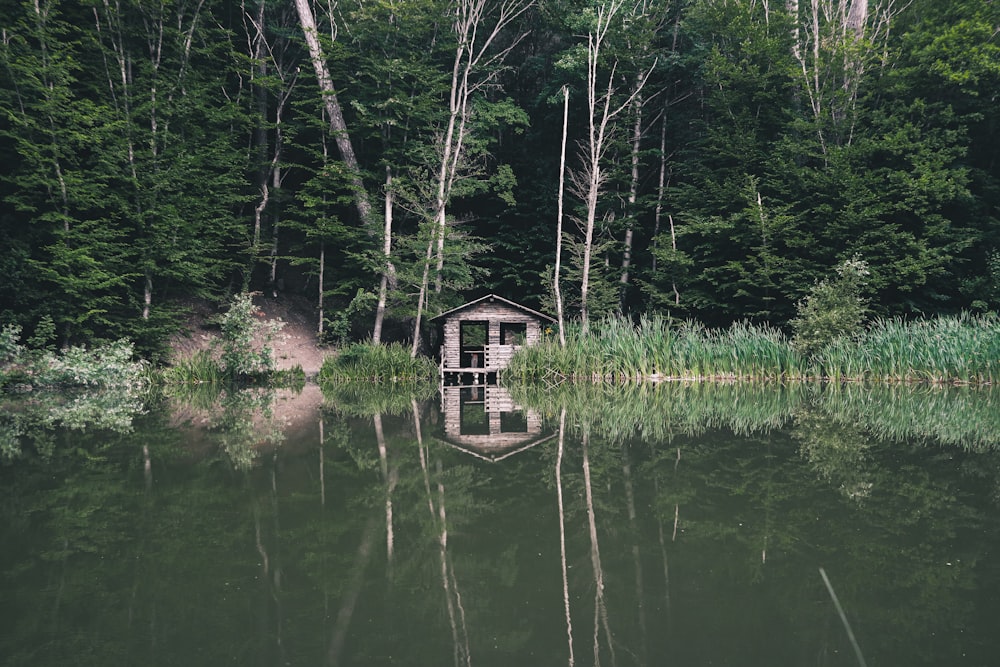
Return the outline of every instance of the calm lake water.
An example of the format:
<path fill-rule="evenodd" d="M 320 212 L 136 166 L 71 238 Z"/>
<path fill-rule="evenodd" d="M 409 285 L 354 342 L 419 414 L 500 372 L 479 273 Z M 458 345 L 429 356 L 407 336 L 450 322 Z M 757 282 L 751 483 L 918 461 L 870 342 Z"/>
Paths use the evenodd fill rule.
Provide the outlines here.
<path fill-rule="evenodd" d="M 645 388 L 556 387 L 532 392 L 492 388 L 403 391 L 346 390 L 323 397 L 314 386 L 297 395 L 254 393 L 164 398 L 134 417 L 92 397 L 5 405 L 0 414 L 0 665 L 580 665 L 773 666 L 998 665 L 1000 651 L 1000 392 L 991 389 L 670 384 Z"/>

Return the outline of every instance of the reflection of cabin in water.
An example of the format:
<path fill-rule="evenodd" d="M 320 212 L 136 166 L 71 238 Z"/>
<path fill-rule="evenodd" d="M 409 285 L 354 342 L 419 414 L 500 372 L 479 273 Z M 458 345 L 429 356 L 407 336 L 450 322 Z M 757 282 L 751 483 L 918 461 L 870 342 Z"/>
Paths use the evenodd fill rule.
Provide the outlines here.
<path fill-rule="evenodd" d="M 505 368 L 516 350 L 523 346 L 533 345 L 540 341 L 543 328 L 556 322 L 553 318 L 498 296 L 491 294 L 441 314 L 431 320 L 443 323 L 443 341 L 441 349 L 441 376 L 459 377 L 463 374 L 474 374 L 473 381 L 483 380 L 490 381 L 490 376 Z"/>
<path fill-rule="evenodd" d="M 538 410 L 525 410 L 516 405 L 506 389 L 495 385 L 465 387 L 445 386 L 441 389 L 442 410 L 444 417 L 445 441 L 455 447 L 478 457 L 496 462 L 551 438 L 554 434 L 542 436 L 542 421 Z"/>

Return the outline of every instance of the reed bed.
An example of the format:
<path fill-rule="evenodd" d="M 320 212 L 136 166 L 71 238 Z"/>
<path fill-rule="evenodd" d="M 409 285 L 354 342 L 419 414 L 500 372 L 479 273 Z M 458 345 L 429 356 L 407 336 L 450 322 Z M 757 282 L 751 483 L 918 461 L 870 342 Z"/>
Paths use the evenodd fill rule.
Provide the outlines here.
<path fill-rule="evenodd" d="M 807 377 L 807 367 L 779 329 L 765 325 L 737 323 L 726 329 L 709 329 L 695 322 L 673 323 L 661 316 L 643 316 L 636 324 L 621 317 L 602 320 L 586 335 L 577 328 L 570 329 L 565 349 L 552 340 L 518 351 L 504 375 L 520 382 L 557 378 L 619 382 L 664 379 L 746 379 L 763 380 Z"/>
<path fill-rule="evenodd" d="M 569 328 L 565 349 L 552 339 L 517 352 L 504 374 L 507 381 L 556 383 L 565 380 L 576 380 L 619 383 L 676 379 L 713 380 L 813 380 L 993 384 L 1000 380 L 1000 319 L 994 316 L 964 314 L 916 321 L 878 320 L 857 337 L 836 339 L 811 357 L 796 351 L 787 335 L 777 327 L 741 322 L 724 329 L 710 329 L 694 322 L 675 323 L 661 316 L 646 316 L 635 322 L 618 316 L 597 323 L 586 335 L 578 328 Z"/>
<path fill-rule="evenodd" d="M 228 378 L 220 362 L 207 350 L 200 350 L 187 357 L 180 359 L 173 365 L 163 370 L 161 377 L 166 384 L 173 385 L 207 385 L 215 387 L 226 383 Z"/>
<path fill-rule="evenodd" d="M 357 343 L 346 346 L 335 356 L 327 357 L 319 373 L 320 384 L 328 384 L 348 382 L 371 382 L 414 383 L 436 378 L 438 370 L 433 360 L 424 356 L 411 358 L 409 349 L 398 343 L 385 345 L 368 343 Z"/>
<path fill-rule="evenodd" d="M 858 341 L 836 341 L 821 352 L 817 360 L 820 372 L 826 377 L 835 380 L 845 379 L 887 382 L 906 382 L 992 384 L 1000 382 L 1000 320 L 996 316 L 963 314 L 958 316 L 909 321 L 896 319 L 875 321 Z"/>
<path fill-rule="evenodd" d="M 198 387 L 208 395 L 225 389 L 260 384 L 276 388 L 301 388 L 306 380 L 304 371 L 299 364 L 290 369 L 272 370 L 259 375 L 236 376 L 226 370 L 220 360 L 209 350 L 200 350 L 189 356 L 178 360 L 173 365 L 163 369 L 158 376 L 164 385 L 174 388 L 182 386 Z"/>

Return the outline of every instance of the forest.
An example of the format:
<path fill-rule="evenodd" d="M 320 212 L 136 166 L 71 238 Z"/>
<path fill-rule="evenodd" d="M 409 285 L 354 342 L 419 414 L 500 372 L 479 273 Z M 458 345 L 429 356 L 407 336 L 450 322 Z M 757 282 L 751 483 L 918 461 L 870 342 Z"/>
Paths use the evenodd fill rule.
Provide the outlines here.
<path fill-rule="evenodd" d="M 54 345 L 130 338 L 144 356 L 157 356 L 194 298 L 219 302 L 244 291 L 306 296 L 316 308 L 317 328 L 325 337 L 409 341 L 425 319 L 489 291 L 554 313 L 557 293 L 569 319 L 658 313 L 721 327 L 740 320 L 786 327 L 801 300 L 843 261 L 862 260 L 869 270 L 864 295 L 876 316 L 904 318 L 997 310 L 1000 299 L 1000 3 L 978 0 L 80 0 L 0 0 L 0 286 L 0 323 L 50 333 Z"/>

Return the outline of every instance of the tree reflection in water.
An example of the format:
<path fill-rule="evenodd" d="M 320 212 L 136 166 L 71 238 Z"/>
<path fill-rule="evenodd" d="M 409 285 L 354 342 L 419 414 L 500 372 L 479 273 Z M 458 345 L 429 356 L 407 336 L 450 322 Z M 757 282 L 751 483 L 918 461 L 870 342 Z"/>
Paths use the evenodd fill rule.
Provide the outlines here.
<path fill-rule="evenodd" d="M 240 411 L 196 429 L 178 427 L 177 415 L 208 415 L 189 406 L 179 413 L 152 407 L 125 433 L 101 428 L 40 430 L 36 441 L 27 428 L 41 421 L 21 416 L 16 451 L 0 469 L 0 533 L 5 593 L 0 615 L 0 651 L 12 664 L 63 665 L 84 653 L 102 664 L 207 664 L 553 664 L 796 664 L 840 660 L 854 653 L 816 571 L 825 566 L 870 664 L 951 665 L 964 651 L 968 664 L 990 664 L 1000 645 L 991 624 L 1000 612 L 1000 567 L 990 555 L 1000 549 L 1000 466 L 997 391 L 959 388 L 677 386 L 612 391 L 565 386 L 539 398 L 513 393 L 510 404 L 537 411 L 539 431 L 495 461 L 458 448 L 447 438 L 445 416 L 421 395 L 378 396 L 369 390 L 357 404 L 331 397 L 322 412 L 309 415 L 310 430 L 287 428 L 279 445 L 254 448 L 249 460 L 228 455 L 221 426 Z M 251 409 L 227 437 L 262 440 L 270 427 Z M 275 408 L 273 424 L 284 425 L 286 415 Z"/>

